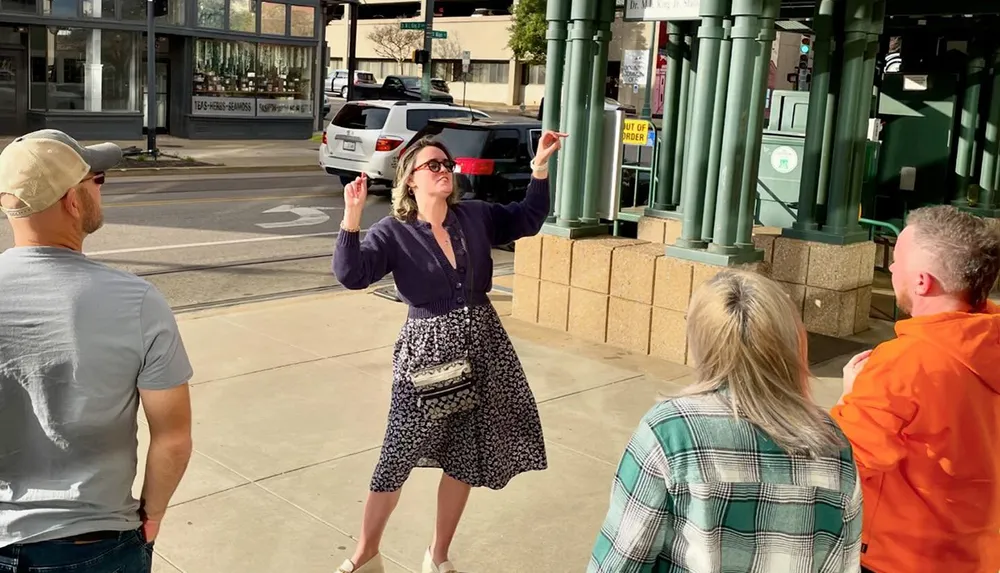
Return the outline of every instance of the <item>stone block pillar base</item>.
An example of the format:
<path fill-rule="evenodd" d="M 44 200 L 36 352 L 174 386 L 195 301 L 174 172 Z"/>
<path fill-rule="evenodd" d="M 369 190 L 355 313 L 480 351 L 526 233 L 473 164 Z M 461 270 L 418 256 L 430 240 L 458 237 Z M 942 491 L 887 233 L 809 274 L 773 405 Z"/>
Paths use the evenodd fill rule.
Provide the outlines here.
<path fill-rule="evenodd" d="M 799 308 L 807 331 L 837 337 L 849 336 L 868 329 L 877 245 L 870 241 L 845 245 L 833 245 L 773 235 L 759 234 L 754 236 L 754 244 L 765 253 L 765 261 L 771 269 L 771 277 L 787 290 Z"/>

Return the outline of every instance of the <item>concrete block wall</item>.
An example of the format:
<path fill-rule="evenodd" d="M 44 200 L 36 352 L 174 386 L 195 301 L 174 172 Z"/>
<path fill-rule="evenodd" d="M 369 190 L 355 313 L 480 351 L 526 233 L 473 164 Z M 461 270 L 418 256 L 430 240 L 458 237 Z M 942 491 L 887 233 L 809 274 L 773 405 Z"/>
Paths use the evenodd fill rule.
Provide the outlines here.
<path fill-rule="evenodd" d="M 754 236 L 754 243 L 765 252 L 765 261 L 771 267 L 771 277 L 787 290 L 798 308 L 802 310 L 803 321 L 808 331 L 836 337 L 850 336 L 868 329 L 876 251 L 873 241 L 848 245 L 834 245 L 805 241 L 767 234 L 758 234 Z"/>
<path fill-rule="evenodd" d="M 515 250 L 514 294 L 512 314 L 514 318 L 555 329 L 592 342 L 605 343 L 633 353 L 653 356 L 682 364 L 689 363 L 686 335 L 686 313 L 691 294 L 701 283 L 715 275 L 722 268 L 664 256 L 663 243 L 624 238 L 602 237 L 573 240 L 549 235 L 541 235 L 519 240 Z M 768 264 L 756 263 L 747 267 L 754 271 L 767 274 Z"/>

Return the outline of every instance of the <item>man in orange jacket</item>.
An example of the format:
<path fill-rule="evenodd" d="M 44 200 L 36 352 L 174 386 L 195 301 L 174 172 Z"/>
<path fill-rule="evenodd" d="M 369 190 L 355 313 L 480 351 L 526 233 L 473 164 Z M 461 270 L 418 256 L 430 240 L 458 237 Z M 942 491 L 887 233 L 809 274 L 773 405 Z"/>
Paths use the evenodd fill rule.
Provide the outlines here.
<path fill-rule="evenodd" d="M 1000 316 L 987 299 L 1000 270 L 1000 232 L 986 221 L 946 205 L 914 210 L 896 244 L 891 278 L 899 306 L 913 317 L 896 323 L 897 338 L 855 357 L 844 369 L 844 396 L 831 413 L 852 443 L 863 486 L 862 566 L 873 573 L 945 572 L 950 573 L 997 573 L 1000 568 Z"/>

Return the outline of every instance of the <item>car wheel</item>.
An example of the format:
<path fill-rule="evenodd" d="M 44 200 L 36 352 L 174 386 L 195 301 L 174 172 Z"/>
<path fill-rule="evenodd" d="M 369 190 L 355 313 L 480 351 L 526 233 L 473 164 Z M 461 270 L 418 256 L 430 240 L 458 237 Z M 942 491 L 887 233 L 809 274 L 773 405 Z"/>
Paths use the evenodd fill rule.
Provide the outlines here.
<path fill-rule="evenodd" d="M 348 89 L 346 86 L 341 89 L 341 98 L 346 100 L 348 96 Z"/>

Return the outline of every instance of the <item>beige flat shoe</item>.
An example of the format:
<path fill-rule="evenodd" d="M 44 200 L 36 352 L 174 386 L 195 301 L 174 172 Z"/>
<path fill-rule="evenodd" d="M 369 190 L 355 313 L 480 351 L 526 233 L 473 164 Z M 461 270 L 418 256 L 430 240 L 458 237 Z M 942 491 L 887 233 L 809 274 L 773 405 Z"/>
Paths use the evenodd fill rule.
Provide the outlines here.
<path fill-rule="evenodd" d="M 354 563 L 349 559 L 345 560 L 343 564 L 337 569 L 335 573 L 384 573 L 384 568 L 381 556 L 382 555 L 378 554 L 360 567 L 356 567 Z"/>
<path fill-rule="evenodd" d="M 449 561 L 445 561 L 439 565 L 435 565 L 429 548 L 425 554 L 422 569 L 422 573 L 459 573 L 457 568 Z"/>

